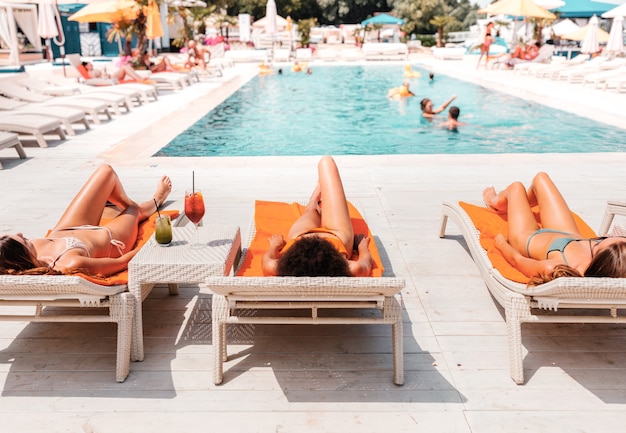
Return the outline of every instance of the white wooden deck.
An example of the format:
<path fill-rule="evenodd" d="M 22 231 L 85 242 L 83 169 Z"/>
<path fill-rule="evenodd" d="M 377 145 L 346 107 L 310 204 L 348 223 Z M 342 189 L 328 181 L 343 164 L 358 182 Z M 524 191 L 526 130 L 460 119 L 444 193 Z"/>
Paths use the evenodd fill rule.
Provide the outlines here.
<path fill-rule="evenodd" d="M 212 386 L 211 293 L 204 287 L 185 287 L 177 297 L 169 296 L 165 287 L 155 289 L 144 304 L 145 361 L 132 364 L 129 378 L 121 384 L 115 382 L 115 326 L 96 324 L 2 322 L 0 326 L 0 432 L 180 432 L 203 431 L 254 432 L 565 432 L 623 432 L 626 419 L 626 328 L 615 325 L 528 324 L 523 326 L 526 384 L 518 387 L 509 377 L 505 325 L 502 310 L 492 301 L 455 226 L 450 224 L 446 239 L 438 238 L 441 200 L 479 200 L 484 186 L 502 187 L 514 179 L 529 180 L 536 171 L 547 171 L 556 179 L 570 203 L 592 226 L 598 227 L 606 198 L 626 197 L 626 154 L 336 156 L 349 198 L 359 204 L 387 261 L 388 273 L 407 279 L 403 294 L 405 326 L 405 386 L 392 385 L 390 329 L 376 326 L 259 326 L 231 327 L 224 385 Z M 0 171 L 0 233 L 23 231 L 26 236 L 40 236 L 54 224 L 77 189 L 98 163 L 111 162 L 118 171 L 130 194 L 138 199 L 150 197 L 159 175 L 168 173 L 174 184 L 170 207 L 178 207 L 195 169 L 196 185 L 205 191 L 207 218 L 216 223 L 237 224 L 247 231 L 255 199 L 293 200 L 308 196 L 315 182 L 315 157 L 219 158 L 153 158 L 149 156 L 209 104 L 217 103 L 244 76 L 257 70 L 239 65 L 218 82 L 201 82 L 184 91 L 164 93 L 158 101 L 44 149 L 28 146 L 28 159 L 19 161 L 12 150 L 0 151 L 5 170 Z M 573 86 L 566 96 L 559 87 L 529 91 L 533 98 L 560 101 L 569 108 L 596 113 L 600 109 L 624 124 L 626 94 L 616 98 L 600 91 L 574 105 Z M 513 93 L 539 86 L 507 71 L 476 71 L 474 62 L 434 62 L 437 73 L 450 69 L 480 83 L 501 87 L 507 79 Z"/>

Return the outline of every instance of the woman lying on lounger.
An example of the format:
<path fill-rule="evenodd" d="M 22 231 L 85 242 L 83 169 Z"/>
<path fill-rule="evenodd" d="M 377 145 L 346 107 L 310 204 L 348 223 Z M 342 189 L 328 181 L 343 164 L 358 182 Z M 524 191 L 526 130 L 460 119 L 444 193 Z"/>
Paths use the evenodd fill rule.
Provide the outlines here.
<path fill-rule="evenodd" d="M 626 239 L 622 237 L 583 238 L 578 229 L 567 204 L 558 189 L 546 173 L 538 173 L 527 191 L 522 183 L 516 181 L 498 194 L 493 187 L 485 189 L 483 195 L 485 204 L 496 211 L 507 214 L 508 226 L 508 241 L 501 233 L 495 237 L 495 244 L 509 263 L 527 276 L 531 278 L 530 285 L 537 285 L 561 277 L 626 277 Z M 530 207 L 538 205 L 540 220 L 543 227 L 540 229 Z"/>
<path fill-rule="evenodd" d="M 108 165 L 101 165 L 91 176 L 72 201 L 59 221 L 46 238 L 26 239 L 21 233 L 0 237 L 0 274 L 67 274 L 82 272 L 91 275 L 108 276 L 126 269 L 128 263 L 137 251 L 132 249 L 137 239 L 139 223 L 149 217 L 166 199 L 172 188 L 170 178 L 164 175 L 159 181 L 153 198 L 141 204 L 136 203 L 128 197 L 115 171 Z M 99 225 L 104 210 L 109 202 L 121 209 L 121 213 L 105 224 Z"/>
<path fill-rule="evenodd" d="M 263 271 L 265 275 L 294 276 L 370 276 L 372 258 L 368 249 L 369 237 L 363 237 L 357 244 L 358 260 L 352 260 L 355 238 L 347 202 L 338 169 L 332 157 L 324 156 L 318 164 L 318 183 L 310 198 L 303 215 L 296 220 L 289 230 L 287 241 L 279 234 L 272 235 L 269 240 L 269 250 L 263 255 Z"/>

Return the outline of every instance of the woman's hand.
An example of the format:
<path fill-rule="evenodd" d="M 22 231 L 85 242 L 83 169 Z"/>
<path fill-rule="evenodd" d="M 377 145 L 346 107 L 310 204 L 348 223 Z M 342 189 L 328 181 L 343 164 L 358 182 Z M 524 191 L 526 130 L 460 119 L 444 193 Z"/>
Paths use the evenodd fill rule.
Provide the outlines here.
<path fill-rule="evenodd" d="M 285 245 L 286 244 L 282 235 L 280 234 L 274 234 L 268 239 L 270 247 L 270 250 L 278 251 L 282 250 L 282 249 Z"/>

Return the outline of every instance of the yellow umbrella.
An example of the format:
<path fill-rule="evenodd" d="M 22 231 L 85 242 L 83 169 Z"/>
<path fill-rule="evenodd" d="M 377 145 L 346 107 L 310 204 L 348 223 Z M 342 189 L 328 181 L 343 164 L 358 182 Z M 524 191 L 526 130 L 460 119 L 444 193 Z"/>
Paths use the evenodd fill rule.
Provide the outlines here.
<path fill-rule="evenodd" d="M 148 6 L 144 9 L 144 13 L 147 19 L 146 30 L 146 37 L 149 39 L 154 39 L 159 38 L 163 36 L 163 30 L 159 8 L 158 4 L 154 1 L 151 1 Z"/>
<path fill-rule="evenodd" d="M 499 15 L 501 14 L 519 17 L 530 17 L 550 19 L 554 19 L 557 17 L 531 0 L 500 0 L 478 11 L 481 13 L 486 13 L 490 15 Z"/>
<path fill-rule="evenodd" d="M 583 41 L 590 27 L 590 24 L 588 24 L 574 32 L 561 36 L 561 38 L 570 40 L 579 41 Z M 609 33 L 598 27 L 596 27 L 598 34 L 597 32 L 598 43 L 609 42 Z"/>
<path fill-rule="evenodd" d="M 140 9 L 134 0 L 104 0 L 88 4 L 77 12 L 70 16 L 67 20 L 82 22 L 98 22 L 111 23 L 123 21 L 130 21 L 135 20 Z"/>

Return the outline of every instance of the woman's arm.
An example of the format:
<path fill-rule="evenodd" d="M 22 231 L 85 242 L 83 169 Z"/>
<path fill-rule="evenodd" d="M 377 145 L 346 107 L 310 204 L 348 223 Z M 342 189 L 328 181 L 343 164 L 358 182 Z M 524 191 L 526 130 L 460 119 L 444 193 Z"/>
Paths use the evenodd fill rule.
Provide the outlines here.
<path fill-rule="evenodd" d="M 437 114 L 441 112 L 447 108 L 450 104 L 456 97 L 456 95 L 452 95 L 452 97 L 439 107 L 437 109 L 433 110 L 433 113 Z"/>
<path fill-rule="evenodd" d="M 358 252 L 359 258 L 355 261 L 349 260 L 348 263 L 351 276 L 356 277 L 366 277 L 370 275 L 372 266 L 372 257 L 369 251 L 368 247 L 370 239 L 369 237 L 363 237 L 358 246 Z"/>
<path fill-rule="evenodd" d="M 136 255 L 139 249 L 134 249 L 117 258 L 92 258 L 76 254 L 66 254 L 55 266 L 56 269 L 65 273 L 69 273 L 77 271 L 86 273 L 92 275 L 96 275 L 109 276 L 117 273 L 126 270 L 128 266 L 128 262 Z"/>
<path fill-rule="evenodd" d="M 510 264 L 528 277 L 532 277 L 546 273 L 551 273 L 556 265 L 560 263 L 552 260 L 537 260 L 526 257 L 517 250 L 511 246 L 503 235 L 499 234 L 495 238 L 495 246 L 503 255 L 509 264 Z"/>
<path fill-rule="evenodd" d="M 277 275 L 278 259 L 281 251 L 285 244 L 283 236 L 279 234 L 275 234 L 269 238 L 269 242 L 270 246 L 263 256 L 262 261 L 262 268 L 264 276 L 273 276 Z"/>

